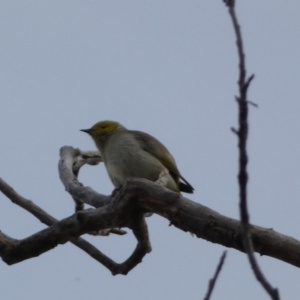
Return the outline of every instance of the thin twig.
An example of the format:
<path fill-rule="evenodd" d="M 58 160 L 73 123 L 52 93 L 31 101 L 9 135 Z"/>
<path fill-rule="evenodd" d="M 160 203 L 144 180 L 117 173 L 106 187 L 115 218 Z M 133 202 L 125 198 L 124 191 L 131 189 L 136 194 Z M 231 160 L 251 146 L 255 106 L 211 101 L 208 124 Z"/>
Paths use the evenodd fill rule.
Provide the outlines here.
<path fill-rule="evenodd" d="M 212 279 L 209 280 L 208 290 L 206 296 L 205 295 L 204 300 L 209 300 L 214 288 L 218 277 L 224 263 L 226 257 L 227 251 L 225 250 L 221 256 L 219 262 L 215 271 L 215 273 Z"/>
<path fill-rule="evenodd" d="M 248 126 L 248 111 L 247 90 L 254 76 L 252 74 L 248 79 L 246 74 L 245 57 L 240 27 L 236 15 L 234 5 L 235 4 L 233 0 L 227 0 L 226 3 L 232 22 L 236 37 L 236 42 L 239 60 L 239 78 L 238 82 L 239 90 L 239 96 L 237 97 L 237 101 L 239 109 L 239 126 L 238 131 L 239 163 L 239 172 L 238 176 L 240 195 L 240 213 L 242 224 L 243 238 L 245 250 L 248 256 L 249 261 L 256 278 L 261 284 L 272 299 L 279 300 L 279 293 L 277 288 L 273 288 L 263 274 L 257 262 L 253 253 L 253 246 L 252 239 L 249 232 L 249 216 L 247 206 L 247 188 L 248 176 L 247 167 L 248 159 L 247 148 Z"/>

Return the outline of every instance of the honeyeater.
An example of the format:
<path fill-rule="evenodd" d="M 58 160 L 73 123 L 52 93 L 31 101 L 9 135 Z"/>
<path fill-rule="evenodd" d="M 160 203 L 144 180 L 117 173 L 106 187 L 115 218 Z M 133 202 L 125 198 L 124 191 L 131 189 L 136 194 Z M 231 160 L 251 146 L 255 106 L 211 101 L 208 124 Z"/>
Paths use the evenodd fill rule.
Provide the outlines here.
<path fill-rule="evenodd" d="M 169 173 L 166 188 L 176 192 L 180 192 L 193 193 L 194 188 L 190 184 L 181 174 L 178 169 L 175 160 L 167 149 L 162 143 L 152 136 L 141 131 L 129 130 L 117 122 L 107 120 L 96 123 L 89 129 L 82 129 L 81 131 L 88 133 L 94 141 L 101 154 L 109 176 L 115 188 L 119 188 L 130 178 L 145 178 L 152 181 L 156 181 L 163 170 L 167 169 Z"/>

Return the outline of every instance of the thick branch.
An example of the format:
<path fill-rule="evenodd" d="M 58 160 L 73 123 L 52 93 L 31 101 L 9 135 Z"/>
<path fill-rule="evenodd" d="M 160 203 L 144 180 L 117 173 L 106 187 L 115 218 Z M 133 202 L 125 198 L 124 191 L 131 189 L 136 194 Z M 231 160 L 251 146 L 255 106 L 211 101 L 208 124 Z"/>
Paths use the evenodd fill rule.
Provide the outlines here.
<path fill-rule="evenodd" d="M 100 252 L 93 246 L 84 241 L 80 244 L 80 248 L 86 251 L 115 274 L 125 274 L 141 261 L 144 255 L 151 250 L 146 223 L 141 215 L 146 212 L 155 213 L 169 220 L 171 224 L 184 231 L 192 232 L 198 237 L 231 248 L 244 251 L 243 241 L 240 221 L 226 217 L 200 204 L 196 203 L 153 182 L 143 179 L 131 179 L 113 197 L 105 196 L 95 192 L 90 188 L 86 188 L 75 179 L 72 169 L 76 159 L 74 153 L 79 151 L 69 147 L 64 147 L 60 153 L 63 153 L 60 168 L 60 173 L 69 172 L 69 176 L 60 175 L 72 196 L 77 198 L 81 201 L 91 204 L 90 199 L 93 199 L 93 205 L 99 208 L 80 211 L 70 217 L 57 222 L 54 218 L 44 222 L 49 225 L 54 222 L 52 226 L 22 240 L 15 240 L 3 234 L 0 235 L 0 254 L 5 263 L 12 264 L 39 255 L 58 245 L 70 241 L 77 245 L 82 239 L 75 239 L 85 233 L 110 228 L 128 227 L 132 229 L 137 239 L 138 244 L 133 254 L 123 264 L 117 264 Z M 300 268 L 300 242 L 290 237 L 278 233 L 271 229 L 250 225 L 250 233 L 252 237 L 254 250 L 262 255 L 267 255 L 281 260 L 296 266 Z M 15 191 L 6 187 L 0 179 L 0 190 L 11 199 L 15 196 Z M 30 211 L 24 204 L 20 204 L 13 200 L 11 200 Z M 65 158 L 70 155 L 74 163 Z M 31 212 L 40 219 L 39 214 Z"/>
<path fill-rule="evenodd" d="M 99 209 L 83 211 L 56 223 L 49 227 L 29 237 L 22 240 L 15 240 L 0 232 L 0 254 L 3 260 L 8 264 L 14 264 L 29 258 L 37 256 L 55 247 L 59 244 L 63 244 L 68 241 L 72 240 L 85 233 L 92 231 L 99 230 L 111 227 L 127 227 L 132 228 L 138 241 L 137 246 L 133 253 L 124 263 L 120 264 L 114 262 L 103 254 L 99 261 L 109 269 L 110 269 L 113 275 L 118 274 L 126 274 L 140 262 L 145 255 L 151 251 L 151 248 L 148 236 L 147 226 L 141 213 L 137 214 L 137 210 L 132 211 L 131 206 L 123 210 L 124 204 L 128 203 L 123 196 L 123 201 L 120 200 L 120 197 L 116 197 L 115 200 L 108 205 Z M 99 251 L 94 248 L 95 252 L 93 257 L 99 258 Z M 85 242 L 85 246 L 92 250 L 92 246 Z"/>
<path fill-rule="evenodd" d="M 240 221 L 225 217 L 210 209 L 181 196 L 146 180 L 133 179 L 122 189 L 123 193 L 127 193 L 128 188 L 132 189 L 132 184 L 136 183 L 135 189 L 132 193 L 140 203 L 140 208 L 148 212 L 156 213 L 170 220 L 172 224 L 185 231 L 189 231 L 206 240 L 239 250 L 244 252 L 243 240 Z M 297 254 L 300 249 L 300 242 L 294 239 L 277 233 L 271 229 L 267 229 L 256 226 L 250 226 L 249 228 L 254 245 L 254 250 L 262 255 L 268 255 L 300 267 L 300 255 Z M 69 167 L 77 163 L 73 162 L 68 165 L 64 165 L 63 161 L 68 161 L 70 156 L 75 162 L 77 158 L 74 151 L 79 152 L 71 147 L 63 147 L 60 152 L 61 154 L 61 159 L 59 171 L 63 173 L 68 172 L 70 176 L 63 184 L 68 187 L 73 197 L 81 197 L 84 189 L 81 183 L 79 189 L 71 186 L 76 184 L 75 174 L 72 175 L 72 169 Z M 97 193 L 93 194 L 93 190 L 88 187 L 88 192 L 86 197 L 82 198 L 90 204 L 89 195 L 93 200 L 94 207 L 101 207 L 112 200 L 111 196 L 99 196 L 99 202 L 97 199 Z M 61 178 L 66 176 L 60 174 Z"/>
<path fill-rule="evenodd" d="M 39 207 L 30 200 L 26 199 L 20 195 L 0 177 L 0 191 L 10 199 L 14 203 L 23 208 L 32 214 L 37 218 L 43 223 L 49 226 L 54 224 L 59 221 L 53 217 Z M 126 269 L 120 264 L 116 263 L 104 254 L 91 244 L 82 238 L 76 239 L 70 239 L 70 242 L 75 245 L 82 250 L 99 262 L 108 268 L 114 274 L 125 274 L 136 265 L 126 263 Z M 1 238 L 1 245 L 7 247 L 10 245 L 17 243 L 17 240 L 12 239 L 0 232 Z M 134 253 L 135 255 L 139 255 L 140 262 L 142 258 L 143 247 L 139 244 L 138 249 Z M 120 234 L 124 234 L 127 232 L 120 230 L 116 231 L 112 230 L 110 232 Z M 19 262 L 17 258 L 15 262 Z M 26 259 L 31 257 L 27 257 Z"/>
<path fill-rule="evenodd" d="M 1 255 L 3 260 L 9 264 L 15 263 L 35 256 L 47 251 L 56 246 L 90 231 L 113 227 L 131 227 L 135 220 L 136 212 L 141 210 L 156 213 L 169 220 L 173 225 L 182 230 L 192 232 L 198 237 L 231 248 L 244 252 L 243 242 L 240 225 L 240 221 L 223 216 L 212 210 L 200 204 L 196 203 L 145 179 L 132 179 L 123 187 L 109 205 L 101 208 L 82 211 L 51 226 L 21 241 L 10 242 L 4 237 L 0 235 Z M 300 268 L 300 242 L 288 236 L 278 233 L 273 230 L 251 225 L 250 232 L 253 239 L 254 250 L 262 255 L 267 255 L 289 263 Z"/>

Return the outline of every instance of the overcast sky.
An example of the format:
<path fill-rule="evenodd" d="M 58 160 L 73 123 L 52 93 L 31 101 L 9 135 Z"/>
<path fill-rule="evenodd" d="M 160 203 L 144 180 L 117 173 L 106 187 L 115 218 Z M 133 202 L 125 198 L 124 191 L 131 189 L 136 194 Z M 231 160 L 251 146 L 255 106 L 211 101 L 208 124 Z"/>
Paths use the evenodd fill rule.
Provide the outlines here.
<path fill-rule="evenodd" d="M 128 128 L 148 132 L 166 145 L 175 158 L 182 174 L 195 187 L 195 194 L 187 197 L 230 217 L 239 219 L 237 179 L 237 140 L 230 128 L 237 125 L 237 109 L 234 97 L 237 93 L 237 58 L 234 34 L 228 13 L 222 1 L 155 1 L 8 1 L 2 0 L 0 14 L 0 138 L 0 176 L 25 197 L 30 199 L 58 219 L 70 216 L 74 210 L 74 204 L 59 180 L 57 168 L 60 146 L 69 145 L 85 150 L 96 150 L 92 140 L 78 129 L 91 127 L 97 121 L 110 119 L 118 121 Z M 258 109 L 250 107 L 250 130 L 249 153 L 250 157 L 249 206 L 252 223 L 275 230 L 299 239 L 300 154 L 300 0 L 278 1 L 242 1 L 237 1 L 237 11 L 244 38 L 248 72 L 256 75 L 249 92 L 249 99 L 259 105 Z M 133 270 L 126 276 L 113 276 L 100 264 L 71 244 L 62 245 L 40 256 L 12 266 L 0 262 L 0 279 L 1 299 L 31 300 L 80 299 L 171 299 L 175 300 L 203 298 L 224 247 L 199 239 L 168 225 L 166 220 L 157 215 L 147 219 L 153 251 Z M 213 295 L 212 299 L 270 299 L 254 278 L 245 255 L 229 248 L 228 257 Z M 46 227 L 38 220 L 0 194 L 0 229 L 11 237 L 22 239 Z M 268 257 L 257 258 L 270 283 L 279 288 L 282 299 L 300 299 L 300 269 Z M 120 262 L 127 258 L 135 247 L 135 241 L 130 231 L 126 236 L 86 237 L 103 252 Z M 113 190 L 103 164 L 96 167 L 84 167 L 80 175 L 80 181 L 107 195 Z"/>

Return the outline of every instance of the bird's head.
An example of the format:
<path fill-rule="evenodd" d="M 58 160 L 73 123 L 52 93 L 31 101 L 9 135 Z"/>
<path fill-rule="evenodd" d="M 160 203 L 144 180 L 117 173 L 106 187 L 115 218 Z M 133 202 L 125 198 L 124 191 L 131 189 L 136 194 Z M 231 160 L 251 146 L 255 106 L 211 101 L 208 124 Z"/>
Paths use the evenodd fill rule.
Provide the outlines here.
<path fill-rule="evenodd" d="M 109 135 L 114 132 L 119 128 L 122 127 L 118 122 L 106 120 L 107 121 L 102 121 L 97 123 L 94 125 L 89 129 L 85 129 L 79 130 L 88 133 L 96 142 L 100 137 L 100 139 Z"/>

